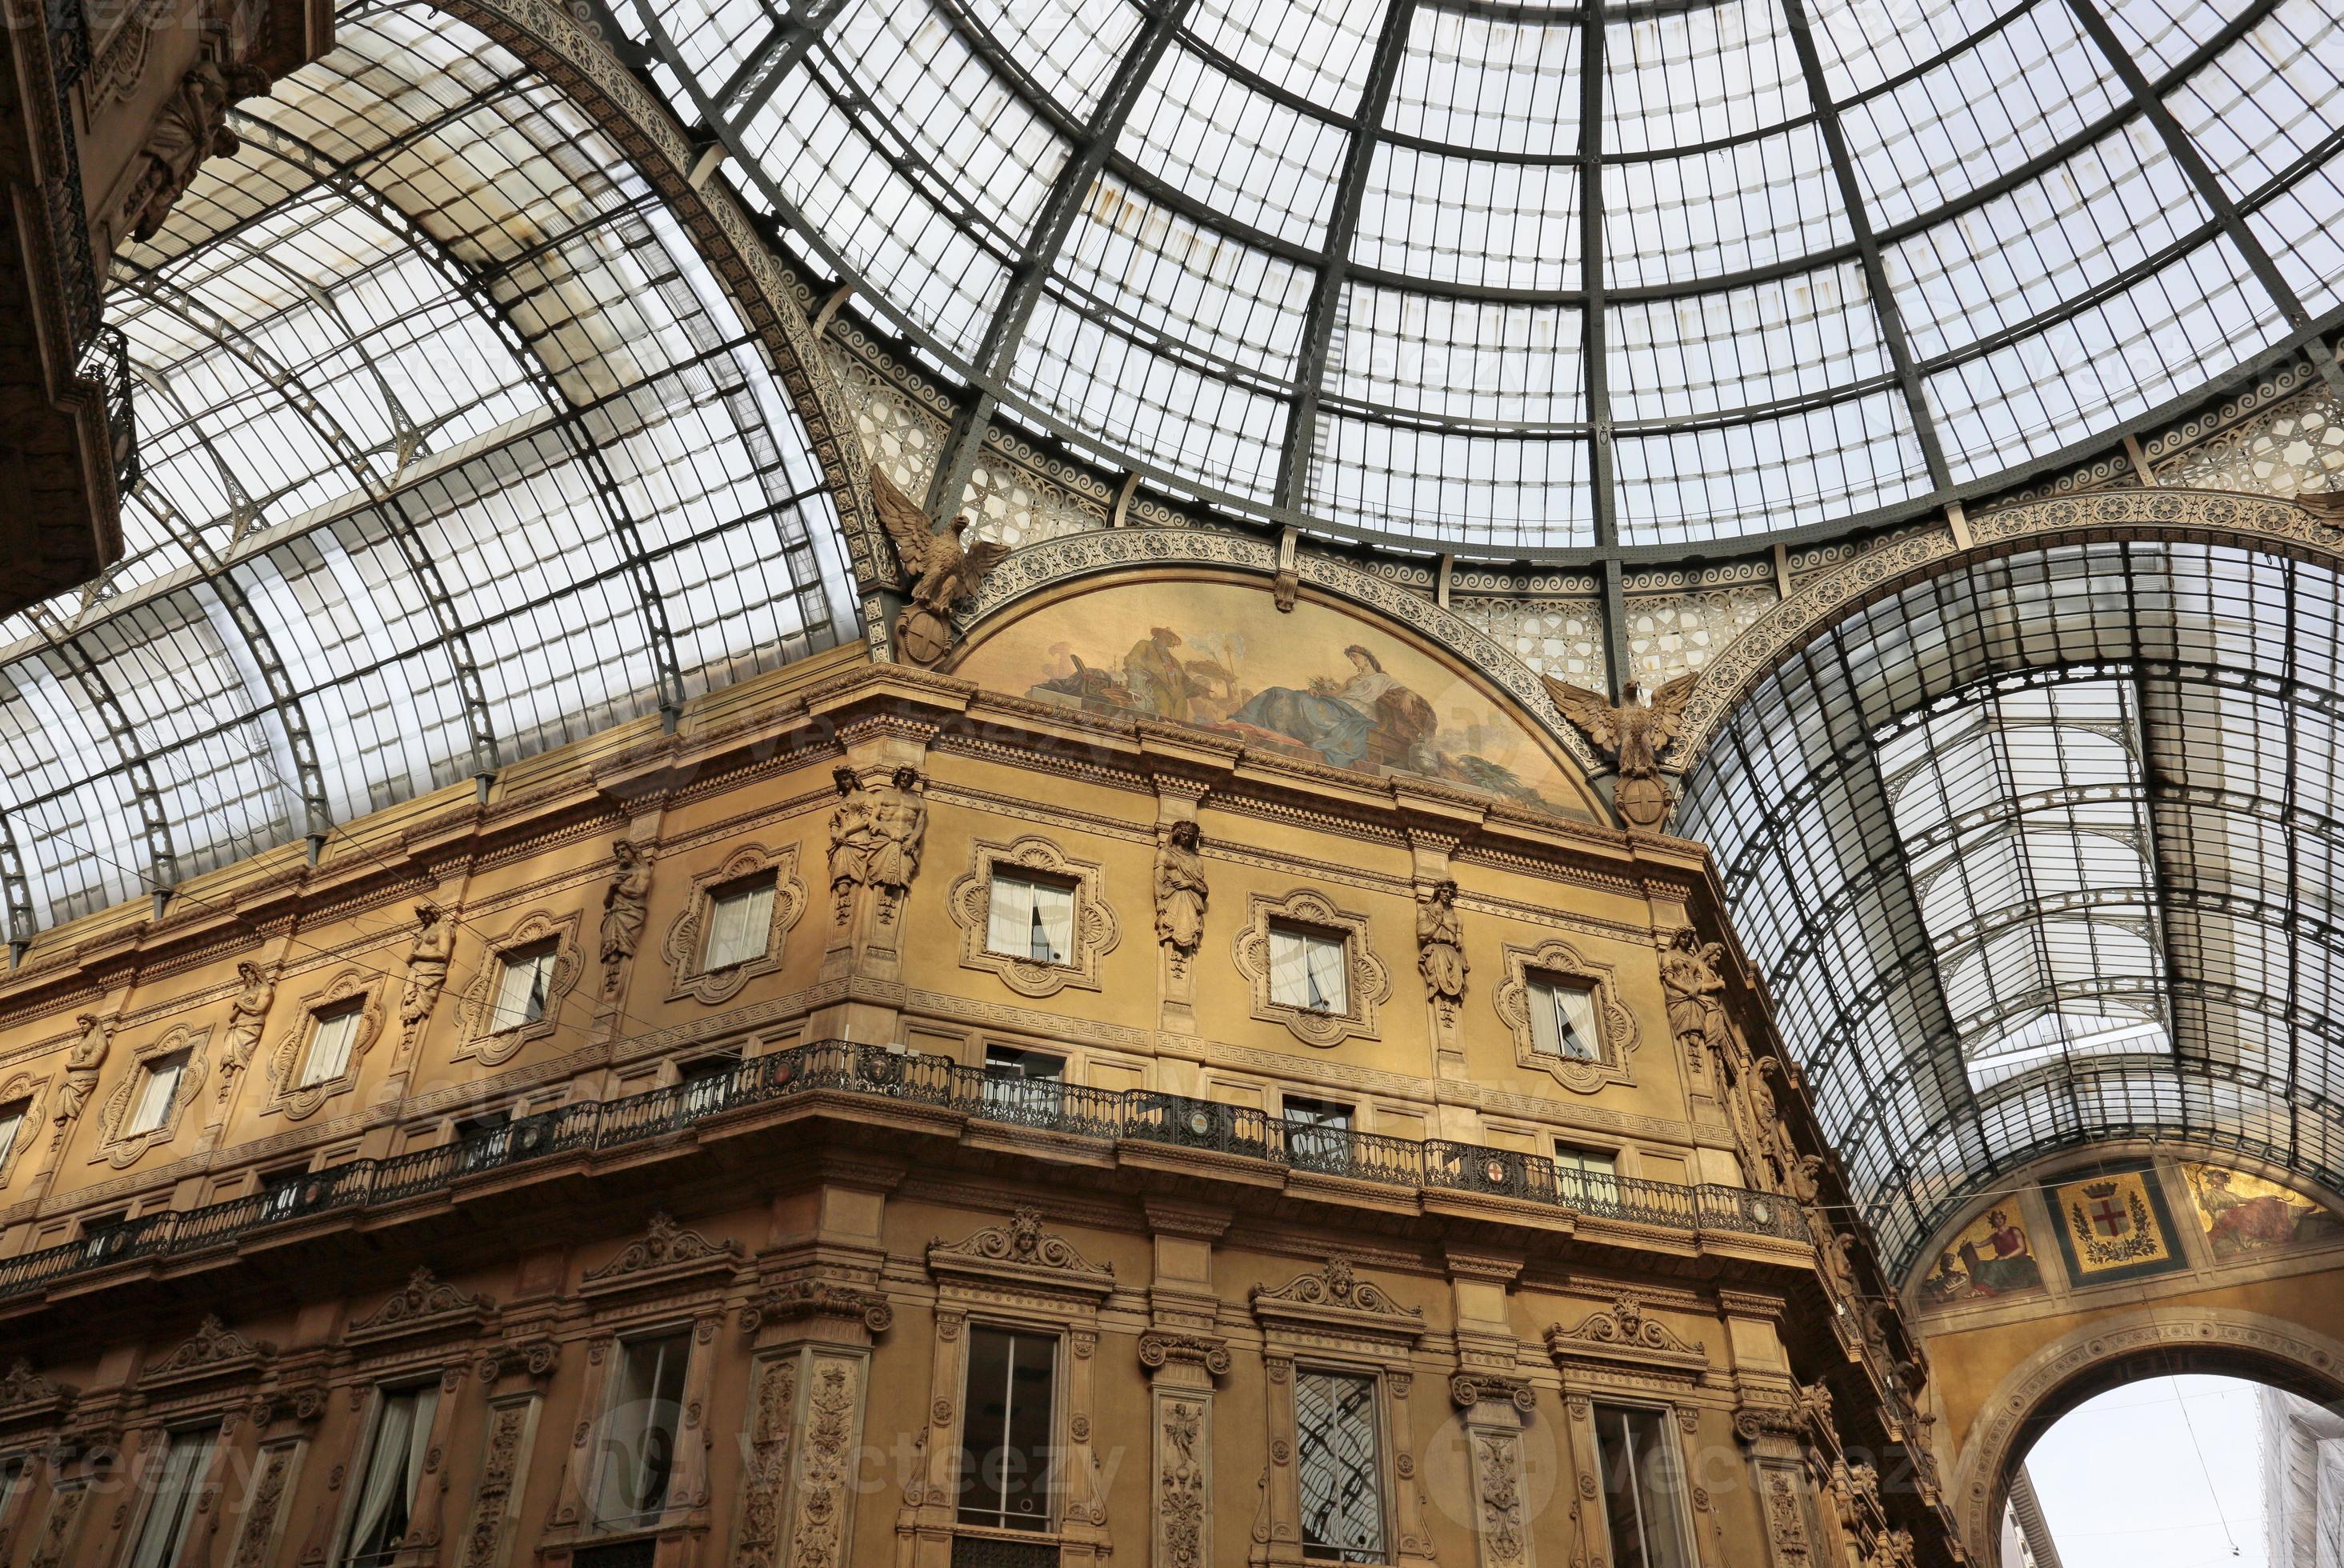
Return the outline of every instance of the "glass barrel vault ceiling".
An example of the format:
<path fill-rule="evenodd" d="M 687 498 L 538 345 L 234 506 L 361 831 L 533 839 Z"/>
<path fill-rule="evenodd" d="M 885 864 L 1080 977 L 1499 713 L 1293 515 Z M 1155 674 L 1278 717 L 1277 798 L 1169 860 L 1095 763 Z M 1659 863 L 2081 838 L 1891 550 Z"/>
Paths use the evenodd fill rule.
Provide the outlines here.
<path fill-rule="evenodd" d="M 1719 541 L 1895 511 L 2111 433 L 2339 319 L 2344 20 L 2318 0 L 1743 0 L 1578 8 L 1371 0 L 608 0 L 610 21 L 648 46 L 655 82 L 735 155 L 728 175 L 857 293 L 854 305 L 1024 420 L 1104 459 L 1238 509 L 1432 548 L 1500 553 Z"/>
<path fill-rule="evenodd" d="M 2048 1150 L 2097 1138 L 2164 1135 L 2243 1152 L 2344 1187 L 2344 936 L 2334 914 L 2344 829 L 2339 807 L 2342 581 L 2323 568 L 2218 545 L 2113 543 L 2018 554 L 1907 590 L 1850 618 L 1782 663 L 1735 713 L 1689 775 L 1676 829 L 1714 846 L 1741 938 L 1770 982 L 1783 1033 L 1808 1069 L 1821 1118 L 1898 1270 L 1909 1266 L 1934 1225 L 2003 1173 Z"/>
<path fill-rule="evenodd" d="M 83 593 L 0 623 L 0 873 L 11 939 L 580 736 L 831 644 L 857 629 L 835 514 L 798 417 L 722 291 L 649 186 L 565 96 L 486 37 L 418 3 L 342 9 L 336 49 L 234 116 L 243 150 L 208 163 L 161 234 L 117 258 L 106 315 L 126 330 L 138 388 L 144 477 L 123 504 L 126 560 Z"/>

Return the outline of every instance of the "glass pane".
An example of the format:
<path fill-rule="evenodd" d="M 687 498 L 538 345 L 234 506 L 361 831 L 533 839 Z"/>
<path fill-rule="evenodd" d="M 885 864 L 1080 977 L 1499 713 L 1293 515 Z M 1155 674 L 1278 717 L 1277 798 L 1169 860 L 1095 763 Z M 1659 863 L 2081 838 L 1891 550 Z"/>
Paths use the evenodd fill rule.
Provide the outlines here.
<path fill-rule="evenodd" d="M 971 1330 L 965 1421 L 960 1459 L 960 1519 L 965 1522 L 1000 1528 L 1046 1530 L 1050 1526 L 1050 1457 L 1056 1339 L 981 1326 Z"/>
<path fill-rule="evenodd" d="M 189 1519 L 196 1487 L 209 1457 L 212 1439 L 210 1432 L 176 1432 L 168 1439 L 168 1447 L 151 1473 L 153 1489 L 135 1547 L 127 1562 L 129 1568 L 167 1568 L 176 1556 Z"/>
<path fill-rule="evenodd" d="M 1021 957 L 1029 955 L 1034 910 L 1035 885 L 1022 878 L 996 874 L 992 880 L 986 948 L 991 953 Z"/>
<path fill-rule="evenodd" d="M 1598 1405 L 1595 1414 L 1613 1560 L 1617 1568 L 1687 1568 L 1677 1473 L 1662 1412 L 1645 1409 Z"/>
<path fill-rule="evenodd" d="M 15 1139 L 23 1124 L 27 1102 L 18 1101 L 0 1108 L 0 1168 L 5 1168 Z"/>
<path fill-rule="evenodd" d="M 1298 1372 L 1295 1379 L 1298 1459 L 1305 1556 L 1349 1562 L 1379 1562 L 1383 1555 L 1383 1530 L 1375 1379 L 1324 1372 Z"/>
<path fill-rule="evenodd" d="M 764 956 L 769 946 L 774 888 L 770 880 L 722 891 L 711 898 L 709 934 L 702 967 L 712 972 Z"/>
<path fill-rule="evenodd" d="M 313 1037 L 299 1081 L 302 1087 L 339 1078 L 347 1067 L 361 1014 L 358 1008 L 351 1008 L 316 1018 Z"/>
<path fill-rule="evenodd" d="M 1309 993 L 1304 938 L 1300 934 L 1272 926 L 1268 934 L 1271 999 L 1280 1006 L 1308 1007 Z"/>
<path fill-rule="evenodd" d="M 158 1129 L 167 1121 L 187 1059 L 186 1053 L 176 1053 L 151 1064 L 137 1102 L 126 1130 L 133 1135 Z"/>
<path fill-rule="evenodd" d="M 1315 935 L 1305 936 L 1308 992 L 1307 1006 L 1314 1009 L 1339 1013 L 1348 1011 L 1348 993 L 1345 969 L 1346 944 L 1339 939 Z"/>
<path fill-rule="evenodd" d="M 1033 893 L 1035 918 L 1034 942 L 1031 955 L 1036 960 L 1056 964 L 1068 964 L 1072 956 L 1075 897 L 1073 888 L 1047 884 L 1036 884 Z"/>
<path fill-rule="evenodd" d="M 506 955 L 497 998 L 490 1021 L 490 1032 L 500 1032 L 537 1021 L 544 1016 L 548 985 L 555 956 L 551 947 L 540 947 Z"/>
<path fill-rule="evenodd" d="M 681 1399 L 691 1336 L 678 1334 L 626 1343 L 607 1410 L 597 1515 L 606 1523 L 644 1519 L 657 1515 L 665 1504 L 681 1413 Z"/>

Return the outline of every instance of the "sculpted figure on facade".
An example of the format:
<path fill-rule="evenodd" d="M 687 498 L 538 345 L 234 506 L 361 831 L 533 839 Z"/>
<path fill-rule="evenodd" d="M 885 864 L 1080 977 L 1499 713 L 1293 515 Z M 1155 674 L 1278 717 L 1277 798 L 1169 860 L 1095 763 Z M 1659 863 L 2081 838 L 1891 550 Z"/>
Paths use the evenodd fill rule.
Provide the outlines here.
<path fill-rule="evenodd" d="M 1454 881 L 1443 880 L 1420 896 L 1417 913 L 1417 935 L 1420 949 L 1420 967 L 1430 996 L 1444 1024 L 1453 1020 L 1464 996 L 1469 967 L 1462 948 L 1461 923 L 1454 906 L 1459 888 Z"/>
<path fill-rule="evenodd" d="M 157 116 L 141 153 L 141 168 L 122 209 L 133 238 L 144 241 L 154 236 L 206 158 L 233 155 L 243 144 L 225 122 L 229 106 L 238 100 L 268 91 L 267 75 L 251 66 L 204 60 L 187 72 Z"/>
<path fill-rule="evenodd" d="M 1643 702 L 1642 688 L 1632 681 L 1622 691 L 1623 701 L 1615 706 L 1594 693 L 1549 675 L 1542 678 L 1560 712 L 1617 766 L 1614 808 L 1630 827 L 1657 831 L 1673 805 L 1673 794 L 1662 773 L 1660 759 L 1675 741 L 1696 677 L 1688 673 L 1652 692 L 1650 703 Z"/>
<path fill-rule="evenodd" d="M 419 927 L 412 940 L 407 963 L 407 977 L 399 1007 L 402 1033 L 400 1054 L 403 1060 L 411 1054 L 421 1029 L 429 1017 L 445 986 L 453 956 L 455 923 L 450 913 L 428 902 L 414 906 Z"/>
<path fill-rule="evenodd" d="M 921 794 L 922 781 L 919 773 L 908 764 L 895 768 L 888 786 L 878 793 L 873 814 L 870 880 L 882 895 L 882 918 L 887 917 L 917 873 L 927 819 L 927 807 Z"/>
<path fill-rule="evenodd" d="M 1715 942 L 1702 943 L 1692 926 L 1677 930 L 1660 943 L 1660 973 L 1666 998 L 1671 1031 L 1684 1051 L 1687 1066 L 1701 1066 L 1705 1057 L 1722 1050 L 1729 1032 L 1723 998 L 1725 986 L 1720 973 L 1723 945 Z"/>
<path fill-rule="evenodd" d="M 843 925 L 850 916 L 854 890 L 870 884 L 875 833 L 876 801 L 852 767 L 842 764 L 834 771 L 834 782 L 840 798 L 829 819 L 830 844 L 829 863 L 837 920 Z"/>
<path fill-rule="evenodd" d="M 642 847 L 623 837 L 612 841 L 616 866 L 605 891 L 601 928 L 600 954 L 604 968 L 603 990 L 605 996 L 616 996 L 621 972 L 637 952 L 647 923 L 648 896 L 652 879 L 652 859 Z"/>
<path fill-rule="evenodd" d="M 256 1050 L 276 990 L 273 982 L 259 966 L 248 960 L 238 962 L 237 972 L 242 986 L 234 1001 L 220 1063 L 220 1081 L 217 1097 L 223 1103 L 228 1097 L 237 1075 L 249 1064 Z"/>
<path fill-rule="evenodd" d="M 76 1016 L 79 1033 L 66 1058 L 54 1120 L 61 1137 L 68 1125 L 79 1116 L 98 1081 L 117 1020 L 86 1013 Z"/>
<path fill-rule="evenodd" d="M 1159 941 L 1168 949 L 1174 975 L 1181 975 L 1200 944 L 1208 893 L 1200 850 L 1200 828 L 1192 819 L 1175 823 L 1158 846 L 1155 866 L 1156 924 Z"/>
<path fill-rule="evenodd" d="M 984 580 L 1009 551 L 998 542 L 984 541 L 965 548 L 961 541 L 971 522 L 965 514 L 956 516 L 946 531 L 934 531 L 924 511 L 874 466 L 872 475 L 874 505 L 897 552 L 904 576 L 909 579 L 908 603 L 894 621 L 894 643 L 904 657 L 919 665 L 933 664 L 950 650 L 953 606 L 976 593 Z"/>

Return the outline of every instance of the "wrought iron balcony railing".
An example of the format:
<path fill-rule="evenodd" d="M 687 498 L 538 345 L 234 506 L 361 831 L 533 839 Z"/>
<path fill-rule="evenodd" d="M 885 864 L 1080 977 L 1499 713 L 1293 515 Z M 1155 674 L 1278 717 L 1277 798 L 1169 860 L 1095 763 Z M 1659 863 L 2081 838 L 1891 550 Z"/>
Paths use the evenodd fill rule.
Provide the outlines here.
<path fill-rule="evenodd" d="M 1187 1148 L 1385 1186 L 1504 1197 L 1572 1212 L 1678 1229 L 1807 1239 L 1807 1218 L 1795 1203 L 1776 1195 L 1722 1185 L 1688 1186 L 1564 1169 L 1534 1154 L 1446 1140 L 1415 1141 L 1285 1121 L 1258 1110 L 1148 1090 L 1109 1091 L 1039 1080 L 1004 1081 L 944 1058 L 844 1043 L 820 1043 L 752 1059 L 729 1072 L 610 1101 L 584 1101 L 532 1115 L 440 1147 L 330 1167 L 284 1186 L 193 1209 L 145 1215 L 73 1241 L 0 1260 L 0 1299 L 39 1290 L 60 1280 L 140 1259 L 202 1252 L 262 1230 L 338 1211 L 383 1207 L 483 1174 L 576 1151 L 616 1148 L 680 1136 L 702 1122 L 752 1106 L 826 1092 L 959 1111 L 974 1120 L 1119 1143 Z"/>
<path fill-rule="evenodd" d="M 119 494 L 126 498 L 137 482 L 141 471 L 135 419 L 134 386 L 125 334 L 117 326 L 99 326 L 83 354 L 78 372 L 85 379 L 97 382 L 104 390 L 105 409 L 111 446 L 110 455 Z"/>

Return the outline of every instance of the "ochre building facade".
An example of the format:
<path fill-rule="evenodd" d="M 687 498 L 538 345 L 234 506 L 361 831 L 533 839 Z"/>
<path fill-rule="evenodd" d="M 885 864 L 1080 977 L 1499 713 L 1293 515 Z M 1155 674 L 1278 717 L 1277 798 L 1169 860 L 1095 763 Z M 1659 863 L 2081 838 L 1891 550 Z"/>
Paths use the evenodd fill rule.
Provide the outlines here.
<path fill-rule="evenodd" d="M 1933 1455 L 1926 1362 L 1857 1229 L 1698 845 L 1621 827 L 1566 729 L 1399 624 L 1287 583 L 1198 573 L 1038 595 L 926 673 L 842 650 L 601 737 L 190 882 L 157 907 L 123 906 L 44 935 L 0 986 L 0 1560 L 15 1567 L 727 1564 L 803 1568 L 1220 1568 L 1318 1561 L 1520 1568 L 1881 1568 L 1959 1557 Z"/>

